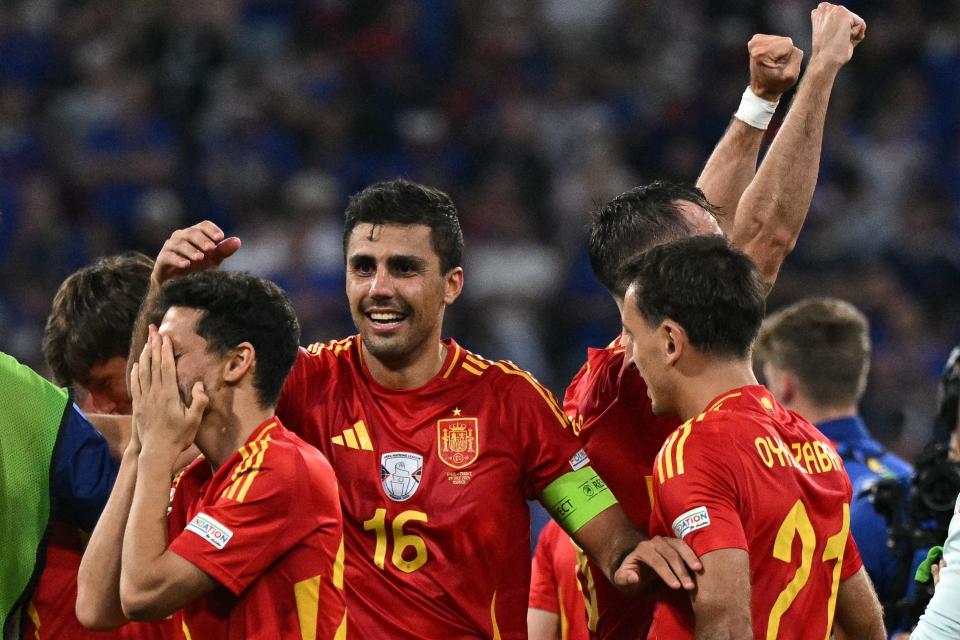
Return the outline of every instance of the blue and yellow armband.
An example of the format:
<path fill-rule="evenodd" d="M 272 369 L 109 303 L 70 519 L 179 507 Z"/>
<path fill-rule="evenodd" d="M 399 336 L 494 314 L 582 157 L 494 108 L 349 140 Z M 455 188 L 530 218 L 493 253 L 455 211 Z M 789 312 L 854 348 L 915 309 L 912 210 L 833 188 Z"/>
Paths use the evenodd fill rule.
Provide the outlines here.
<path fill-rule="evenodd" d="M 546 487 L 542 494 L 542 502 L 555 521 L 569 534 L 573 534 L 591 520 L 612 505 L 617 504 L 617 500 L 604 482 L 589 465 L 575 471 L 569 472 L 559 477 Z"/>

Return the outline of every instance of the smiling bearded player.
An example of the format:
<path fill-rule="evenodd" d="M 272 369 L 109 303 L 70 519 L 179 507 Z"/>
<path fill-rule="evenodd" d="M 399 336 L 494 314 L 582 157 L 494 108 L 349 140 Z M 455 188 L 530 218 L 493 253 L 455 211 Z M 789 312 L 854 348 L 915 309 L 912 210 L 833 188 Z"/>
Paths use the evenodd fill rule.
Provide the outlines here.
<path fill-rule="evenodd" d="M 693 587 L 686 566 L 696 571 L 700 565 L 682 542 L 663 537 L 642 541 L 601 479 L 594 473 L 553 396 L 528 373 L 509 362 L 483 359 L 440 335 L 445 307 L 455 301 L 463 288 L 462 236 L 455 206 L 444 192 L 400 179 L 373 185 L 353 197 L 347 209 L 344 236 L 348 303 L 360 335 L 302 349 L 279 400 L 276 412 L 286 425 L 329 457 L 339 481 L 346 545 L 346 591 L 351 631 L 363 638 L 525 638 L 530 549 L 528 499 L 539 499 L 558 522 L 597 563 L 611 582 L 634 588 L 662 580 L 674 588 Z M 226 237 L 210 222 L 174 233 L 158 257 L 153 279 L 158 283 L 194 269 L 214 266 L 239 248 L 239 239 Z"/>

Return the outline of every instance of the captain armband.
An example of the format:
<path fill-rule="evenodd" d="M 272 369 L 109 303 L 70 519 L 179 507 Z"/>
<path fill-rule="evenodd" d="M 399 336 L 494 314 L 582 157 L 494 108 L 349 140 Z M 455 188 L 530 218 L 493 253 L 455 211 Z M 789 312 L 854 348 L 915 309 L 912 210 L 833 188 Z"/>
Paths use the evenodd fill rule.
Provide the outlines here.
<path fill-rule="evenodd" d="M 576 471 L 569 472 L 559 477 L 544 489 L 542 496 L 542 502 L 555 521 L 569 534 L 573 534 L 600 513 L 618 502 L 612 492 L 592 468 L 588 465 Z"/>

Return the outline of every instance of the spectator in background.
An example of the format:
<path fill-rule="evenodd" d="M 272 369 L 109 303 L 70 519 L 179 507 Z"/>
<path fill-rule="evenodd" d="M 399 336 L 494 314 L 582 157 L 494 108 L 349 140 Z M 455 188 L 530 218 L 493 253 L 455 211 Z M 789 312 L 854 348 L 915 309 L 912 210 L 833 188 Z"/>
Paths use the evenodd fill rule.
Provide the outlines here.
<path fill-rule="evenodd" d="M 771 315 L 765 320 L 756 344 L 756 357 L 760 362 L 767 387 L 783 405 L 805 417 L 833 442 L 843 461 L 853 487 L 854 501 L 851 506 L 851 530 L 858 544 L 866 569 L 877 589 L 882 602 L 892 604 L 904 596 L 912 580 L 897 575 L 908 570 L 889 547 L 886 521 L 864 493 L 878 478 L 898 478 L 907 489 L 913 474 L 911 465 L 888 451 L 872 437 L 866 425 L 859 415 L 858 406 L 866 387 L 871 355 L 868 319 L 851 304 L 835 298 L 811 298 L 796 303 Z"/>
<path fill-rule="evenodd" d="M 960 637 L 960 495 L 949 526 L 948 536 L 943 545 L 943 560 L 932 568 L 937 586 L 934 594 L 916 628 L 910 636 L 911 640 L 950 640 Z M 957 392 L 960 381 L 960 348 L 954 348 L 941 379 L 941 397 L 940 418 L 949 417 L 951 427 L 949 461 L 960 464 L 960 396 Z"/>

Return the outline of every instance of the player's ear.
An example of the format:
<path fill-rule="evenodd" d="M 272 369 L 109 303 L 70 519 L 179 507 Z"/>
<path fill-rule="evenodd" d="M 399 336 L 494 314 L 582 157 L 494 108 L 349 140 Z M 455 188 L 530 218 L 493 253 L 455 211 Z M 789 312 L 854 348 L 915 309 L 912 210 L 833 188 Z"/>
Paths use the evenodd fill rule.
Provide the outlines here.
<path fill-rule="evenodd" d="M 242 342 L 229 351 L 223 366 L 223 377 L 225 382 L 230 383 L 238 383 L 249 372 L 251 372 L 255 361 L 255 350 L 252 344 L 248 342 Z"/>
<path fill-rule="evenodd" d="M 669 319 L 665 319 L 661 324 L 662 346 L 665 364 L 672 366 L 678 361 L 682 354 L 687 342 L 687 335 L 685 330 L 677 323 Z"/>
<path fill-rule="evenodd" d="M 464 283 L 464 273 L 462 267 L 455 267 L 447 272 L 444 277 L 445 283 L 444 303 L 448 305 L 453 303 L 459 296 L 462 291 Z"/>

